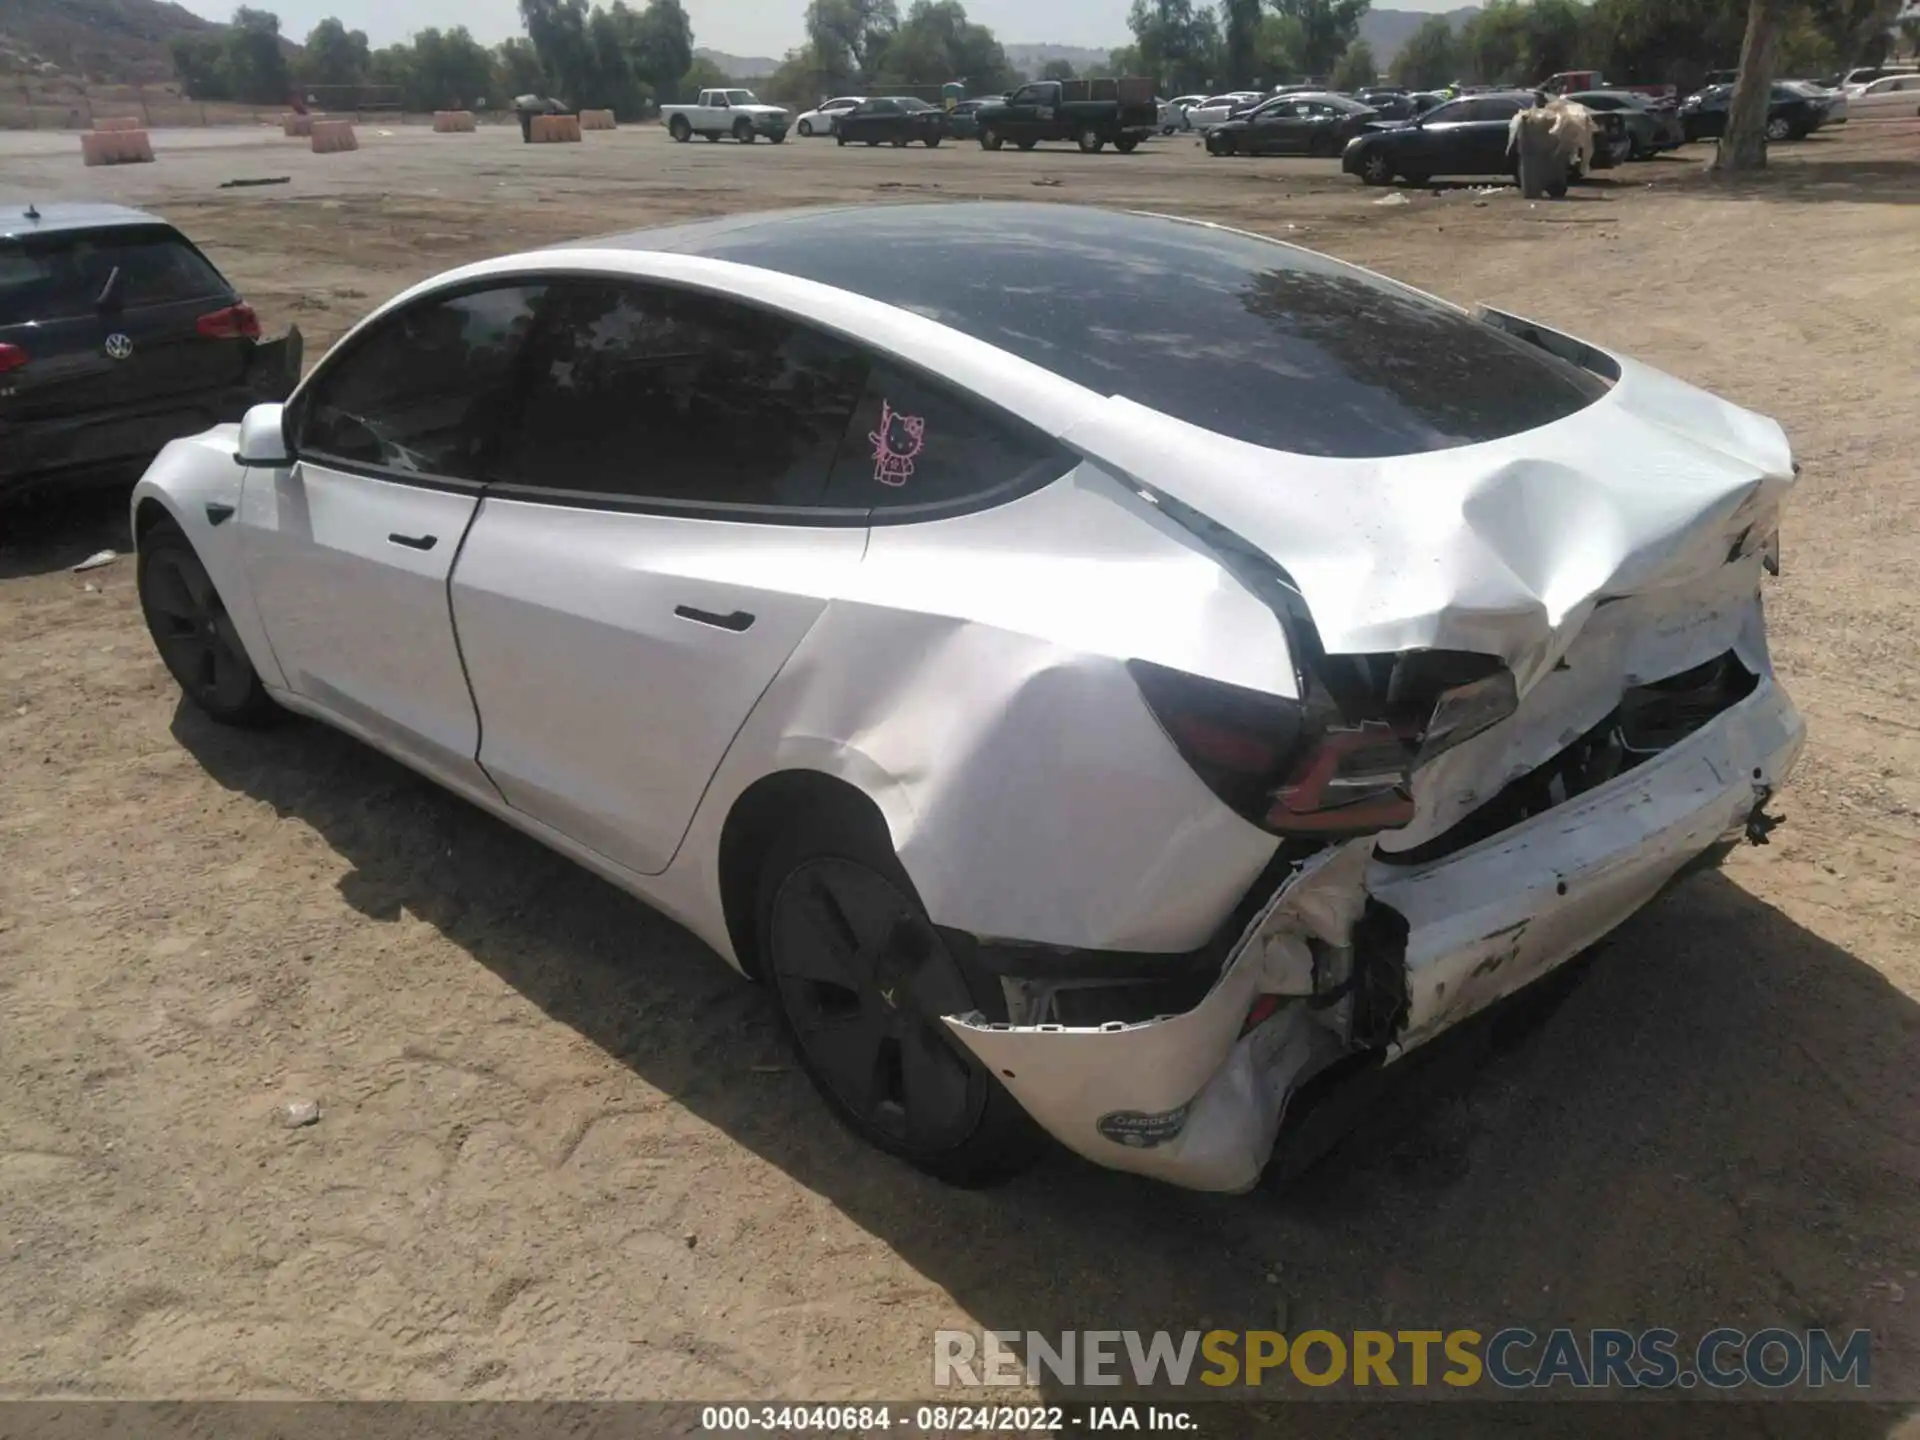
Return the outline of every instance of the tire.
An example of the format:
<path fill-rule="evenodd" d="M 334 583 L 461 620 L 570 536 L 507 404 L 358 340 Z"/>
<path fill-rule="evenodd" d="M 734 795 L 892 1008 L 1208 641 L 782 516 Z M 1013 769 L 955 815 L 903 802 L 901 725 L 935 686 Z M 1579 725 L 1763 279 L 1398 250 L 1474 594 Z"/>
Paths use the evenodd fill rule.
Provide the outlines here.
<path fill-rule="evenodd" d="M 869 139 L 864 142 L 867 147 L 876 149 L 880 142 L 876 139 Z"/>
<path fill-rule="evenodd" d="M 278 720 L 283 713 L 264 689 L 221 599 L 191 543 L 172 521 L 161 521 L 139 544 L 136 580 L 143 616 L 162 660 L 188 698 L 214 722 L 241 728 L 258 728 Z"/>
<path fill-rule="evenodd" d="M 802 120 L 797 127 L 800 136 L 804 138 L 812 138 L 814 132 L 810 121 Z"/>
<path fill-rule="evenodd" d="M 906 148 L 910 142 L 909 137 L 903 135 L 892 137 L 890 143 L 895 148 Z"/>
<path fill-rule="evenodd" d="M 1078 146 L 1082 153 L 1092 154 L 1099 153 L 1105 148 L 1106 141 L 1097 131 L 1090 128 L 1081 132 L 1077 139 Z"/>
<path fill-rule="evenodd" d="M 1360 176 L 1364 184 L 1375 186 L 1384 186 L 1390 184 L 1394 176 L 1394 169 L 1390 158 L 1382 152 L 1376 151 L 1365 156 L 1361 162 Z"/>
<path fill-rule="evenodd" d="M 689 121 L 682 115 L 676 115 L 669 124 L 669 134 L 675 142 L 684 144 L 690 141 L 693 132 Z"/>
<path fill-rule="evenodd" d="M 1007 1178 L 1032 1162 L 1041 1132 L 997 1079 L 953 1040 L 938 1016 L 977 1009 L 1004 1016 L 998 985 L 953 954 L 929 920 L 878 819 L 818 811 L 801 816 L 771 847 L 757 876 L 755 921 L 762 975 L 799 1063 L 835 1115 L 863 1140 L 949 1183 L 975 1187 Z"/>
<path fill-rule="evenodd" d="M 1789 121 L 1782 116 L 1768 120 L 1765 130 L 1766 139 L 1772 142 L 1783 142 L 1794 138 L 1793 127 Z"/>
<path fill-rule="evenodd" d="M 1035 148 L 1038 142 L 1035 139 L 1027 138 L 1016 141 L 1016 148 L 1023 152 L 1030 152 Z"/>
<path fill-rule="evenodd" d="M 767 137 L 769 143 L 775 145 L 780 145 L 784 143 L 787 137 L 786 132 L 772 132 Z"/>
<path fill-rule="evenodd" d="M 1217 157 L 1232 157 L 1237 151 L 1237 143 L 1231 134 L 1223 135 L 1210 132 L 1205 142 L 1207 153 Z"/>
<path fill-rule="evenodd" d="M 983 127 L 978 135 L 979 144 L 984 151 L 997 152 L 1001 150 L 1004 143 L 1002 136 L 991 127 Z"/>
<path fill-rule="evenodd" d="M 1131 154 L 1136 151 L 1140 143 L 1139 137 L 1125 136 L 1117 139 L 1113 142 L 1115 150 L 1122 154 Z"/>
<path fill-rule="evenodd" d="M 1310 157 L 1324 159 L 1333 158 L 1335 151 L 1335 144 L 1333 136 L 1317 135 L 1310 140 L 1308 151 Z"/>
<path fill-rule="evenodd" d="M 939 148 L 942 143 L 943 137 L 938 134 L 925 136 L 924 145 L 930 150 Z"/>
<path fill-rule="evenodd" d="M 703 138 L 710 143 L 718 143 L 722 137 L 719 133 L 703 133 Z"/>
<path fill-rule="evenodd" d="M 847 138 L 843 135 L 836 134 L 836 139 L 838 146 L 844 148 L 848 143 Z"/>
<path fill-rule="evenodd" d="M 1407 172 L 1402 177 L 1406 185 L 1413 188 L 1419 188 L 1429 184 L 1430 177 L 1420 172 Z"/>
<path fill-rule="evenodd" d="M 1627 161 L 1632 162 L 1642 161 L 1650 157 L 1651 151 L 1644 146 L 1638 136 L 1630 133 L 1628 139 Z"/>
<path fill-rule="evenodd" d="M 732 130 L 733 137 L 739 144 L 753 144 L 757 136 L 750 122 L 745 120 L 737 121 Z"/>

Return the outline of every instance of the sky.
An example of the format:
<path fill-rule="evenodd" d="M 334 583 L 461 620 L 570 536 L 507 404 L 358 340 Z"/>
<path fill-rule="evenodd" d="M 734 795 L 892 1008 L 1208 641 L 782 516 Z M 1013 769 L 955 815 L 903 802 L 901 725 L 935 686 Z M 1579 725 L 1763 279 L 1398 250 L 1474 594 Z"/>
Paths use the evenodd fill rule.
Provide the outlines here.
<path fill-rule="evenodd" d="M 466 25 L 476 38 L 488 44 L 521 32 L 516 0 L 250 0 L 280 15 L 284 35 L 299 41 L 322 17 L 337 16 L 349 29 L 363 29 L 375 47 L 399 41 L 421 28 Z M 966 0 L 970 18 L 989 26 L 1003 43 L 1053 43 L 1108 49 L 1126 43 L 1128 0 Z M 778 57 L 801 40 L 805 0 L 683 0 L 692 20 L 697 45 L 734 54 Z M 186 8 L 213 19 L 226 20 L 240 0 L 184 0 Z M 1379 7 L 1432 11 L 1453 9 L 1468 0 L 1390 0 Z"/>

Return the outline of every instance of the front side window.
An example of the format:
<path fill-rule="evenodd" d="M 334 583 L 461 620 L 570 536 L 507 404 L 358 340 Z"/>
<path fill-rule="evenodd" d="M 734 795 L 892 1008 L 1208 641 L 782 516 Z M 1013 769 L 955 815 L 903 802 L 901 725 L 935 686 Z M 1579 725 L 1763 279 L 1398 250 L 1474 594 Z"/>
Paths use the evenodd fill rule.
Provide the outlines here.
<path fill-rule="evenodd" d="M 1056 443 L 1017 420 L 884 358 L 876 358 L 834 465 L 825 503 L 832 507 L 892 511 L 952 507 L 993 492 L 1065 474 L 1074 463 Z"/>
<path fill-rule="evenodd" d="M 502 486 L 541 492 L 551 498 L 612 496 L 680 505 L 818 506 L 833 460 L 861 392 L 866 363 L 856 347 L 761 311 L 690 292 L 634 284 L 581 282 L 557 285 L 528 364 L 522 397 L 494 473 Z"/>
<path fill-rule="evenodd" d="M 294 431 L 301 457 L 467 481 L 479 481 L 492 433 L 511 392 L 516 368 L 545 288 L 540 283 L 519 283 L 420 301 L 385 319 L 336 360 L 330 358 L 299 403 Z"/>

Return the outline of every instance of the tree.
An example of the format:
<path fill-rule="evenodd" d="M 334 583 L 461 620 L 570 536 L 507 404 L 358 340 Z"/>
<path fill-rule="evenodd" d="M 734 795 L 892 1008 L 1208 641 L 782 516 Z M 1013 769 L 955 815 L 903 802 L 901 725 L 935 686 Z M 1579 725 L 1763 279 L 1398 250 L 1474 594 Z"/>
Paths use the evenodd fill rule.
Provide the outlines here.
<path fill-rule="evenodd" d="M 231 98 L 232 92 L 227 66 L 227 48 L 223 38 L 216 34 L 176 35 L 169 43 L 169 51 L 176 75 L 186 96 L 200 101 L 219 101 Z"/>
<path fill-rule="evenodd" d="M 232 98 L 255 104 L 284 104 L 292 92 L 290 71 L 280 35 L 280 21 L 276 14 L 243 6 L 236 10 L 226 37 L 226 76 Z"/>
<path fill-rule="evenodd" d="M 585 0 L 519 0 L 521 15 L 530 40 L 551 83 L 576 104 L 586 103 L 579 98 L 582 92 L 596 89 L 596 69 L 592 43 L 586 31 L 589 14 Z"/>
<path fill-rule="evenodd" d="M 1774 70 L 1774 54 L 1787 0 L 1750 0 L 1747 26 L 1742 46 L 1739 73 L 1730 103 L 1725 134 L 1720 139 L 1712 168 L 1725 173 L 1764 169 L 1767 162 L 1766 130 Z"/>
<path fill-rule="evenodd" d="M 1897 22 L 1899 32 L 1904 40 L 1910 55 L 1920 55 L 1920 12 L 1912 15 L 1904 15 Z"/>
<path fill-rule="evenodd" d="M 1379 78 L 1379 69 L 1371 48 L 1365 40 L 1357 38 L 1351 42 L 1334 67 L 1332 81 L 1335 88 L 1344 91 L 1352 91 L 1376 84 Z"/>
<path fill-rule="evenodd" d="M 1208 8 L 1196 9 L 1191 0 L 1134 0 L 1129 16 L 1141 72 L 1169 86 L 1172 92 L 1200 90 L 1211 85 L 1218 70 L 1219 37 L 1214 12 Z"/>
<path fill-rule="evenodd" d="M 1405 43 L 1390 67 L 1396 83 L 1419 90 L 1433 90 L 1450 83 L 1460 72 L 1453 26 L 1444 15 L 1433 15 L 1424 20 Z"/>
<path fill-rule="evenodd" d="M 1356 37 L 1360 20 L 1370 8 L 1370 0 L 1272 0 L 1273 8 L 1280 14 L 1297 21 L 1301 28 L 1301 63 L 1315 77 L 1325 76 Z"/>
<path fill-rule="evenodd" d="M 1519 76 L 1524 82 L 1537 83 L 1554 74 L 1589 65 L 1587 38 L 1591 18 L 1588 6 L 1581 0 L 1532 0 L 1526 9 L 1522 30 L 1522 54 Z"/>
<path fill-rule="evenodd" d="M 1294 17 L 1271 13 L 1264 18 L 1256 43 L 1258 74 L 1274 83 L 1297 81 L 1308 72 L 1303 56 L 1305 48 L 1304 29 Z"/>
<path fill-rule="evenodd" d="M 1063 59 L 1056 59 L 1044 63 L 1039 79 L 1050 81 L 1070 81 L 1076 78 L 1074 68 L 1070 62 Z"/>
<path fill-rule="evenodd" d="M 680 0 L 650 0 L 645 8 L 626 25 L 628 41 L 632 48 L 631 63 L 634 74 L 656 92 L 664 92 L 682 79 L 693 65 L 693 34 L 690 20 Z M 625 10 L 625 5 L 616 0 L 615 12 Z"/>
<path fill-rule="evenodd" d="M 976 93 L 1002 92 L 1011 86 L 1013 71 L 1002 47 L 989 28 L 970 21 L 960 0 L 915 0 L 907 16 L 887 42 L 880 64 L 881 84 L 891 86 L 930 86 L 958 79 Z"/>
<path fill-rule="evenodd" d="M 810 0 L 806 15 L 806 33 L 828 89 L 837 91 L 863 85 L 878 72 L 881 57 L 900 25 L 896 0 Z"/>
<path fill-rule="evenodd" d="M 1519 83 L 1525 65 L 1527 10 L 1518 0 L 1490 0 L 1489 4 L 1466 22 L 1459 38 L 1457 55 L 1471 79 L 1484 83 Z"/>
<path fill-rule="evenodd" d="M 1256 79 L 1270 75 L 1262 66 L 1259 50 L 1262 22 L 1261 0 L 1221 0 L 1222 61 L 1225 83 L 1231 86 L 1245 86 Z"/>
<path fill-rule="evenodd" d="M 330 17 L 319 21 L 308 34 L 303 49 L 300 77 L 304 84 L 345 87 L 363 83 L 368 77 L 370 54 L 368 39 L 363 31 L 348 31 L 339 19 Z"/>
<path fill-rule="evenodd" d="M 668 92 L 677 100 L 692 100 L 703 90 L 729 88 L 733 81 L 715 63 L 704 57 L 695 57 L 687 71 Z"/>
<path fill-rule="evenodd" d="M 540 94 L 553 87 L 541 66 L 537 53 L 528 39 L 515 37 L 502 42 L 494 50 L 489 96 L 508 101 L 519 95 L 531 93 Z"/>

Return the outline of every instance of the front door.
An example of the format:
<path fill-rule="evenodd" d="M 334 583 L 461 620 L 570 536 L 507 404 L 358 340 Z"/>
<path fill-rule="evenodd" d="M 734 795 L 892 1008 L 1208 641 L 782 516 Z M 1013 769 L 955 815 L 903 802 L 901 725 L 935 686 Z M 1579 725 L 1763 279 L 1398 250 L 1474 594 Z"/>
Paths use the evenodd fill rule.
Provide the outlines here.
<path fill-rule="evenodd" d="M 670 863 L 710 778 L 759 697 L 862 559 L 865 511 L 821 512 L 829 475 L 861 393 L 867 364 L 848 343 L 712 297 L 611 280 L 558 282 L 530 356 L 521 407 L 453 576 L 452 606 L 483 731 L 478 759 L 509 804 L 631 871 L 656 874 Z"/>
<path fill-rule="evenodd" d="M 479 505 L 483 467 L 542 288 L 520 282 L 419 301 L 384 319 L 327 360 L 292 402 L 288 427 L 297 458 L 289 468 L 248 472 L 237 522 L 243 561 L 275 658 L 294 692 L 430 773 L 473 789 L 487 784 L 475 761 L 479 727 L 461 664 L 447 592 L 453 564 Z"/>

